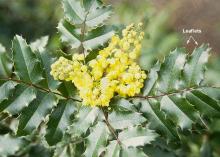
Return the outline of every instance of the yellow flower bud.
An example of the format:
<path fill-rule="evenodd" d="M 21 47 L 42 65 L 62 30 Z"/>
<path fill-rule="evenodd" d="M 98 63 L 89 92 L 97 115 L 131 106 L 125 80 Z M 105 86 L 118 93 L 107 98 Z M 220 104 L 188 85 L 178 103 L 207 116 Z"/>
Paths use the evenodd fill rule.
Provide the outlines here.
<path fill-rule="evenodd" d="M 138 25 L 138 27 L 142 27 L 143 25 L 143 23 L 141 21 Z"/>

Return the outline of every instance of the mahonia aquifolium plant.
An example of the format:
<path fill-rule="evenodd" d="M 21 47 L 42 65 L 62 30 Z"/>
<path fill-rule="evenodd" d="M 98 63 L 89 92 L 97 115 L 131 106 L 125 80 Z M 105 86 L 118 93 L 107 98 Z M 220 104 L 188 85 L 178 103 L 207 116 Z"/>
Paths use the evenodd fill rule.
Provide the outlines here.
<path fill-rule="evenodd" d="M 155 65 L 150 66 L 148 77 L 137 63 L 142 47 L 142 42 L 144 35 L 142 24 L 131 24 L 121 31 L 121 26 L 107 25 L 105 23 L 113 12 L 111 6 L 105 6 L 101 0 L 63 0 L 64 15 L 57 27 L 60 34 L 60 39 L 71 47 L 65 54 L 59 51 L 51 51 L 46 47 L 48 38 L 43 37 L 29 44 L 20 36 L 16 35 L 12 42 L 11 55 L 0 43 L 0 157 L 14 156 L 30 156 L 29 151 L 33 153 L 34 147 L 42 152 L 51 152 L 53 157 L 60 157 L 64 156 L 75 157 L 139 157 L 168 156 L 177 156 L 176 151 L 186 139 L 186 135 L 205 132 L 205 137 L 210 134 L 209 123 L 220 115 L 219 97 L 220 93 L 219 87 L 207 86 L 204 81 L 204 74 L 209 55 L 210 48 L 207 44 L 196 48 L 192 54 L 187 54 L 184 49 L 178 48 L 174 50 L 162 60 L 155 61 Z M 150 40 L 154 39 L 151 34 L 147 44 L 154 50 L 166 51 L 159 41 L 155 46 Z M 7 132 L 2 134 L 2 122 L 9 124 Z M 147 59 L 147 47 L 140 58 Z M 72 51 L 80 52 L 72 55 L 72 59 L 66 58 Z M 163 41 L 167 44 L 168 38 L 162 33 Z M 122 35 L 116 35 L 120 29 Z M 103 45 L 103 50 L 96 50 Z M 152 156 L 152 152 L 157 153 Z M 77 87 L 78 91 L 74 92 Z M 37 153 L 38 156 L 43 156 Z"/>
<path fill-rule="evenodd" d="M 93 106 L 109 106 L 110 101 L 114 96 L 115 93 L 119 94 L 122 97 L 133 96 L 139 93 L 144 84 L 143 83 L 147 76 L 144 71 L 142 71 L 140 67 L 136 62 L 141 50 L 141 42 L 144 36 L 144 32 L 141 31 L 142 23 L 140 23 L 136 26 L 133 24 L 129 25 L 122 32 L 122 39 L 117 35 L 113 36 L 108 46 L 102 50 L 100 50 L 98 56 L 87 64 L 83 61 L 85 60 L 84 54 L 74 54 L 72 60 L 65 59 L 64 57 L 60 57 L 51 67 L 52 68 L 51 75 L 57 80 L 72 81 L 79 91 L 80 96 L 83 100 L 83 104 Z"/>

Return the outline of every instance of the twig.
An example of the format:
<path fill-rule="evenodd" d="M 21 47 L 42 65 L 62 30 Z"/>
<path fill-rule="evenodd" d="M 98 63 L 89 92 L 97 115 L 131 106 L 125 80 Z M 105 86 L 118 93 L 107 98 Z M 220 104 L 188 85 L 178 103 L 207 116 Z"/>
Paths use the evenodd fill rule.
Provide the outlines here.
<path fill-rule="evenodd" d="M 8 81 L 12 81 L 16 82 L 20 84 L 25 84 L 25 85 L 33 87 L 38 89 L 44 92 L 56 94 L 54 95 L 58 95 L 66 99 L 70 99 L 74 101 L 81 102 L 83 101 L 70 97 L 67 97 L 57 92 L 51 91 L 50 89 L 44 88 L 40 86 L 27 82 L 20 80 L 12 78 L 0 78 L 0 80 Z"/>
<path fill-rule="evenodd" d="M 152 99 L 161 97 L 165 96 L 169 96 L 182 93 L 187 92 L 189 92 L 197 89 L 206 88 L 215 88 L 220 89 L 220 87 L 208 86 L 202 86 L 198 87 L 192 87 L 183 89 L 168 93 L 164 93 L 159 95 L 152 95 L 154 96 L 150 95 L 145 95 L 147 96 L 141 95 L 137 95 L 129 98 L 135 98 L 148 99 Z"/>
<path fill-rule="evenodd" d="M 109 130 L 113 135 L 117 141 L 119 145 L 122 145 L 122 143 L 116 134 L 116 132 L 109 122 L 108 119 L 108 112 L 105 112 L 103 108 L 102 109 L 105 119 L 105 122 Z"/>
<path fill-rule="evenodd" d="M 79 49 L 80 53 L 83 53 L 84 57 L 84 63 L 85 61 L 85 56 L 86 58 L 85 49 L 83 43 L 85 39 L 86 24 L 87 17 L 89 13 L 89 11 L 86 15 L 84 20 L 82 24 L 81 31 L 80 45 Z"/>

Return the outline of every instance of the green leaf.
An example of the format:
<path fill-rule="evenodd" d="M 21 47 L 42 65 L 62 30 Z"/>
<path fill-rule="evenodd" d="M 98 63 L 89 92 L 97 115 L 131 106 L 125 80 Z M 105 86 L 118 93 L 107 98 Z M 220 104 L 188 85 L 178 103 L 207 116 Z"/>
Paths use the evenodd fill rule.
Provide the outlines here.
<path fill-rule="evenodd" d="M 71 82 L 62 82 L 58 89 L 58 91 L 60 91 L 61 92 L 63 96 L 74 98 L 78 98 L 77 95 L 77 90 L 73 83 Z"/>
<path fill-rule="evenodd" d="M 116 27 L 106 27 L 108 26 L 99 27 L 87 33 L 85 33 L 83 40 L 81 36 L 81 30 L 76 27 L 72 25 L 68 22 L 65 20 L 61 20 L 58 25 L 58 29 L 61 34 L 61 39 L 62 41 L 68 43 L 74 50 L 74 48 L 78 48 L 82 45 L 83 46 L 85 50 L 91 50 L 96 48 L 99 46 L 104 44 L 105 43 L 114 35 Z"/>
<path fill-rule="evenodd" d="M 47 94 L 40 92 L 38 92 L 37 97 L 37 99 L 32 102 L 28 107 L 23 110 L 20 117 L 19 118 L 19 123 L 17 133 L 19 136 L 24 135 L 30 134 L 31 132 L 39 126 L 42 121 L 45 121 L 46 116 L 50 113 L 52 109 L 57 103 L 56 97 L 52 94 L 49 93 Z"/>
<path fill-rule="evenodd" d="M 80 0 L 63 0 L 64 14 L 65 18 L 72 23 L 76 25 L 80 25 L 84 24 L 87 26 L 85 27 L 93 28 L 98 27 L 96 26 L 102 25 L 104 21 L 108 19 L 112 13 L 112 9 L 111 6 L 103 6 L 100 0 L 83 0 L 83 5 Z"/>
<path fill-rule="evenodd" d="M 168 151 L 165 149 L 161 148 L 158 146 L 150 145 L 148 145 L 143 148 L 144 149 L 144 153 L 148 155 L 150 157 L 176 157 L 176 156 L 175 152 L 169 151 Z"/>
<path fill-rule="evenodd" d="M 104 22 L 108 19 L 109 19 L 112 13 L 112 7 L 110 6 L 100 6 L 102 5 L 99 0 L 90 0 L 94 2 L 93 3 L 90 8 L 89 13 L 87 15 L 86 20 L 85 24 L 86 22 L 87 27 L 93 28 L 97 27 L 101 25 L 103 25 Z M 85 0 L 84 1 L 85 3 Z"/>
<path fill-rule="evenodd" d="M 200 47 L 195 49 L 191 56 L 188 58 L 188 62 L 186 64 L 184 70 L 184 76 L 186 83 L 187 86 L 192 87 L 190 86 L 195 86 L 200 85 L 201 81 L 203 80 L 205 67 L 205 63 L 207 63 L 209 55 L 209 51 L 212 50 L 207 46 L 209 45 L 203 45 Z"/>
<path fill-rule="evenodd" d="M 31 46 L 28 46 L 26 42 L 23 38 L 19 36 L 15 36 L 15 37 L 12 43 L 13 43 L 13 48 L 12 46 L 13 54 L 13 59 L 15 68 L 15 72 L 18 77 L 22 80 L 26 82 L 34 83 L 38 83 L 39 82 L 43 79 L 41 69 L 40 62 L 32 51 L 30 47 Z"/>
<path fill-rule="evenodd" d="M 117 141 L 111 141 L 109 145 L 108 145 L 106 149 L 105 156 L 103 157 L 119 157 L 120 153 L 120 149 L 121 151 L 120 146 Z"/>
<path fill-rule="evenodd" d="M 57 146 L 55 150 L 55 152 L 53 156 L 54 157 L 61 157 L 59 156 L 66 157 L 71 157 L 71 156 L 68 149 L 69 149 L 68 144 L 67 146 L 65 145 L 61 147 L 59 147 Z"/>
<path fill-rule="evenodd" d="M 72 48 L 79 48 L 81 44 L 80 29 L 79 29 L 72 25 L 68 22 L 65 20 L 61 20 L 59 23 L 57 28 L 58 30 L 61 34 L 61 38 L 62 42 L 64 42 L 68 43 L 71 47 Z"/>
<path fill-rule="evenodd" d="M 157 84 L 158 82 L 158 90 L 161 92 L 169 92 L 171 91 L 179 88 L 179 80 L 181 76 L 181 72 L 184 66 L 185 62 L 186 55 L 184 53 L 185 50 L 181 49 L 176 49 L 175 51 L 171 52 L 171 54 L 165 58 L 165 60 L 161 66 L 160 70 L 158 73 L 159 78 L 158 79 Z"/>
<path fill-rule="evenodd" d="M 80 0 L 63 0 L 63 4 L 64 12 L 65 17 L 74 24 L 82 24 L 85 19 L 86 15 L 86 12 L 84 8 L 83 8 Z"/>
<path fill-rule="evenodd" d="M 220 115 L 220 106 L 218 102 L 202 92 L 198 90 L 194 90 L 194 91 L 187 93 L 186 97 L 189 102 L 194 105 L 196 109 L 200 111 L 202 115 L 206 115 L 211 116 Z"/>
<path fill-rule="evenodd" d="M 33 42 L 30 43 L 30 46 L 33 51 L 41 51 L 39 52 L 45 51 L 45 49 L 48 43 L 49 37 L 48 36 L 44 36 L 38 39 Z"/>
<path fill-rule="evenodd" d="M 62 139 L 63 135 L 67 128 L 70 124 L 71 121 L 70 120 L 71 116 L 74 112 L 76 110 L 75 106 L 75 102 L 74 102 L 71 100 L 67 101 L 65 100 L 61 100 L 57 106 L 51 114 L 49 118 L 49 121 L 47 125 L 47 132 L 45 136 L 46 139 L 49 145 L 54 145 Z"/>
<path fill-rule="evenodd" d="M 170 120 L 166 118 L 165 114 L 160 110 L 160 106 L 158 101 L 154 100 L 156 101 L 150 100 L 152 101 L 141 100 L 141 107 L 140 111 L 146 116 L 149 121 L 149 128 L 155 130 L 153 129 L 159 130 L 160 133 L 166 136 L 167 136 L 172 139 L 177 139 L 178 137 L 176 130 L 176 128 L 175 128 Z"/>
<path fill-rule="evenodd" d="M 199 118 L 199 114 L 189 102 L 184 98 L 180 98 L 176 96 L 164 96 L 161 101 L 161 109 L 167 113 L 171 118 L 172 116 L 172 120 L 175 121 L 178 126 L 180 126 L 181 129 L 191 129 L 193 123 L 195 123 Z"/>
<path fill-rule="evenodd" d="M 64 42 L 68 43 L 73 49 L 77 49 L 81 52 L 84 51 L 85 53 L 89 50 L 93 50 L 98 48 L 103 45 L 113 36 L 115 32 L 115 28 L 114 27 L 110 27 L 104 26 L 104 22 L 109 18 L 112 13 L 112 9 L 111 6 L 104 6 L 102 2 L 103 1 L 97 0 L 63 0 L 64 15 L 64 19 L 60 21 L 58 25 L 58 29 L 61 34 L 61 40 Z"/>
<path fill-rule="evenodd" d="M 47 148 L 42 145 L 38 144 L 39 145 L 35 145 L 31 147 L 28 153 L 28 156 L 31 157 L 51 157 L 52 155 L 52 151 L 51 150 Z"/>
<path fill-rule="evenodd" d="M 90 134 L 87 138 L 86 149 L 83 155 L 86 157 L 97 157 L 101 155 L 101 154 L 104 150 L 107 143 L 108 133 L 108 128 L 107 128 L 105 123 L 101 122 L 98 122 L 97 126 L 96 124 L 93 130 L 91 130 Z"/>
<path fill-rule="evenodd" d="M 53 54 L 46 50 L 42 50 L 40 51 L 36 51 L 36 53 L 40 61 L 42 66 L 43 66 L 43 75 L 45 79 L 44 80 L 46 85 L 45 86 L 45 87 L 50 89 L 51 90 L 56 90 L 59 86 L 61 83 L 58 81 L 54 80 L 54 79 L 51 74 L 50 76 L 51 69 L 51 65 L 59 58 L 54 54 Z"/>
<path fill-rule="evenodd" d="M 11 136 L 8 134 L 7 134 L 3 136 L 0 136 L 0 153 L 1 157 L 6 157 L 12 155 L 13 155 L 24 145 L 24 141 L 20 138 L 15 138 Z"/>
<path fill-rule="evenodd" d="M 56 147 L 55 152 L 53 156 L 54 157 L 61 157 L 59 156 L 66 157 L 73 157 L 75 155 L 74 152 L 74 146 L 70 145 L 65 146 L 60 148 Z"/>
<path fill-rule="evenodd" d="M 126 148 L 130 147 L 145 146 L 143 145 L 148 144 L 155 140 L 155 139 L 157 136 L 157 134 L 153 131 L 146 128 L 140 126 L 136 126 L 138 127 L 130 127 L 127 129 L 119 133 L 119 137 L 118 137 L 121 142 L 122 142 L 123 146 L 128 147 Z"/>
<path fill-rule="evenodd" d="M 111 102 L 111 106 L 117 108 L 121 111 L 136 111 L 136 109 L 134 105 L 135 104 L 133 104 L 127 100 L 123 98 L 119 98 L 117 99 L 116 99 Z"/>
<path fill-rule="evenodd" d="M 208 115 L 211 119 L 211 116 L 215 116 L 220 115 L 220 106 L 216 100 L 212 98 L 209 94 L 204 94 L 201 90 L 203 89 L 201 83 L 202 82 L 205 69 L 205 65 L 208 59 L 208 53 L 210 49 L 207 45 L 203 45 L 200 47 L 195 49 L 192 55 L 188 55 L 184 54 L 185 50 L 183 49 L 177 49 L 169 54 L 161 64 L 157 63 L 151 70 L 149 75 L 149 79 L 146 80 L 144 90 L 143 88 L 144 97 L 134 99 L 133 103 L 137 105 L 141 104 L 140 112 L 144 113 L 144 115 L 149 121 L 149 127 L 152 129 L 156 129 L 161 135 L 169 137 L 169 139 L 178 139 L 178 135 L 181 131 L 177 133 L 177 128 L 179 127 L 183 130 L 188 130 L 192 129 L 192 125 L 198 123 L 204 125 L 201 118 L 201 115 Z"/>
<path fill-rule="evenodd" d="M 4 47 L 0 44 L 0 78 L 7 78 L 11 76 L 12 72 L 13 64 L 11 58 L 7 52 L 6 51 Z"/>
<path fill-rule="evenodd" d="M 79 111 L 79 112 L 76 116 L 77 120 L 72 124 L 70 128 L 70 132 L 74 134 L 78 134 L 81 135 L 81 134 L 85 134 L 91 125 L 93 125 L 93 124 L 96 120 L 97 119 L 100 112 L 100 109 L 98 108 L 94 108 L 83 106 L 82 106 Z"/>
<path fill-rule="evenodd" d="M 126 148 L 122 149 L 121 153 L 121 157 L 148 157 L 143 151 L 137 148 L 130 147 L 132 148 Z"/>
<path fill-rule="evenodd" d="M 12 114 L 10 115 L 14 115 L 20 113 L 24 107 L 27 107 L 35 98 L 36 100 L 36 89 L 32 87 L 28 87 L 28 89 L 26 86 L 18 85 L 15 90 L 10 99 L 3 101 L 0 106 L 0 112 L 6 112 Z"/>
<path fill-rule="evenodd" d="M 121 111 L 123 112 L 116 111 L 112 111 L 114 112 L 110 113 L 108 118 L 109 122 L 112 126 L 113 128 L 118 129 L 122 129 L 137 125 L 139 125 L 147 120 L 139 113 L 135 112 L 131 112 Z"/>
<path fill-rule="evenodd" d="M 42 66 L 42 72 L 44 79 L 41 83 L 42 86 L 48 89 L 52 90 L 56 90 L 59 86 L 61 83 L 53 78 L 51 74 L 50 76 L 51 68 L 51 66 L 59 57 L 61 55 L 56 52 L 52 53 L 50 51 L 46 50 L 46 45 L 47 47 L 49 37 L 48 36 L 44 36 L 31 43 L 30 46 L 32 50 L 33 51 L 34 51 L 40 62 Z"/>
<path fill-rule="evenodd" d="M 67 134 L 65 134 L 61 142 L 59 142 L 56 146 L 56 148 L 54 152 L 53 157 L 68 157 L 81 156 L 82 152 L 79 152 L 81 151 L 79 150 L 84 148 L 82 147 L 79 149 L 77 146 L 82 146 L 78 143 L 82 144 L 81 143 L 83 144 L 84 140 L 83 141 L 81 137 L 77 138 L 76 136 L 75 138 L 73 137 L 72 139 L 71 135 Z"/>
<path fill-rule="evenodd" d="M 149 75 L 148 77 L 150 78 L 146 79 L 145 84 L 143 90 L 143 95 L 147 95 L 151 93 L 152 91 L 153 90 L 158 78 L 158 72 L 160 69 L 160 64 L 158 63 L 154 65 L 150 71 Z"/>
<path fill-rule="evenodd" d="M 111 141 L 109 145 L 107 146 L 106 151 L 104 157 L 148 157 L 141 149 L 134 147 L 132 147 L 120 146 L 117 141 Z"/>
<path fill-rule="evenodd" d="M 54 79 L 50 74 L 51 70 L 51 65 L 57 60 L 60 55 L 56 52 L 52 53 L 50 51 L 46 50 L 46 48 L 48 41 L 48 36 L 45 36 L 38 39 L 30 44 L 31 49 L 33 50 L 41 63 L 42 66 L 43 76 L 45 79 L 43 81 L 42 86 L 43 86 L 50 89 L 51 90 L 55 90 L 59 87 L 60 83 L 59 81 L 55 80 Z"/>
<path fill-rule="evenodd" d="M 102 26 L 104 27 L 99 27 L 95 29 L 94 29 L 86 34 L 85 37 L 83 44 L 84 48 L 90 50 L 97 48 L 99 47 L 97 46 L 102 46 L 114 35 L 118 28 L 114 26 Z"/>
<path fill-rule="evenodd" d="M 8 81 L 6 82 L 0 86 L 0 92 L 1 90 L 0 95 L 0 103 L 5 100 L 8 100 L 10 95 L 11 95 L 15 88 L 17 84 L 18 83 L 16 83 L 12 81 Z"/>

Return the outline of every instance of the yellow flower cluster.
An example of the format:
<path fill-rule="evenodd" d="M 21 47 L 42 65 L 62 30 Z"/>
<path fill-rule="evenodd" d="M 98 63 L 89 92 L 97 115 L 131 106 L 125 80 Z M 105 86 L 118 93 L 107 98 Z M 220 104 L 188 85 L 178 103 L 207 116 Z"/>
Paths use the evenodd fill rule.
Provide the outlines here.
<path fill-rule="evenodd" d="M 100 51 L 97 57 L 86 64 L 84 62 L 84 54 L 74 54 L 72 60 L 65 59 L 64 57 L 60 57 L 58 61 L 53 64 L 51 74 L 55 79 L 59 80 L 72 81 L 75 85 L 79 91 L 80 96 L 83 100 L 83 104 L 93 106 L 108 106 L 111 99 L 115 93 L 123 97 L 129 96 L 133 96 L 136 94 L 138 94 L 143 86 L 144 79 L 146 79 L 146 75 L 144 71 L 142 71 L 138 64 L 137 65 L 136 60 L 140 54 L 141 48 L 141 42 L 143 38 L 144 34 L 141 30 L 142 23 L 135 27 L 134 24 L 128 26 L 123 30 L 121 39 L 118 35 L 113 36 L 110 42 L 108 47 Z"/>

